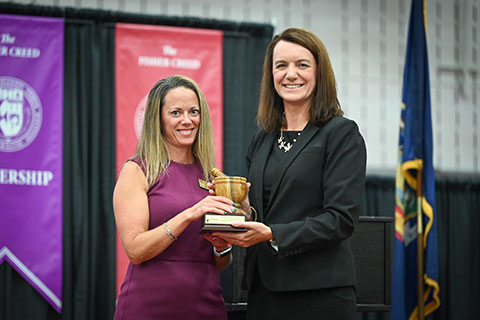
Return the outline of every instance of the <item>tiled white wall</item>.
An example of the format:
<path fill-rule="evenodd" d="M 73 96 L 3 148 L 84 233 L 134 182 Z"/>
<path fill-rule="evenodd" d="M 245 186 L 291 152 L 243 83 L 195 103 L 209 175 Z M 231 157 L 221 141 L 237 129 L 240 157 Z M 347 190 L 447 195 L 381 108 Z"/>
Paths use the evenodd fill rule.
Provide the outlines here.
<path fill-rule="evenodd" d="M 181 0 L 17 0 L 12 2 L 46 5 L 126 11 L 136 13 L 187 16 L 246 22 L 271 23 L 277 33 L 290 26 L 307 28 L 317 34 L 326 45 L 337 77 L 341 104 L 347 116 L 357 121 L 366 140 L 368 151 L 368 168 L 370 172 L 395 173 L 403 71 L 410 6 L 410 0 Z M 434 140 L 434 165 L 437 170 L 447 172 L 480 173 L 480 168 L 479 49 L 479 28 L 480 0 L 427 0 L 427 28 L 430 70 L 433 132 Z"/>

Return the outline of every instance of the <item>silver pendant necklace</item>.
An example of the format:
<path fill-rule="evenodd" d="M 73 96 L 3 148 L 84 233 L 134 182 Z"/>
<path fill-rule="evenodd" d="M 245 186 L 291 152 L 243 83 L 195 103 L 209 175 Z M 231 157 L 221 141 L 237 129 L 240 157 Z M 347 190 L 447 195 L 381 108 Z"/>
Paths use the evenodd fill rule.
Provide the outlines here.
<path fill-rule="evenodd" d="M 277 141 L 279 149 L 284 150 L 285 153 L 289 151 L 297 140 L 298 139 L 294 138 L 292 143 L 288 142 L 285 141 L 285 137 L 283 135 L 283 130 L 280 130 L 281 134 L 279 139 Z M 301 132 L 299 132 L 298 131 L 297 136 L 301 136 Z"/>

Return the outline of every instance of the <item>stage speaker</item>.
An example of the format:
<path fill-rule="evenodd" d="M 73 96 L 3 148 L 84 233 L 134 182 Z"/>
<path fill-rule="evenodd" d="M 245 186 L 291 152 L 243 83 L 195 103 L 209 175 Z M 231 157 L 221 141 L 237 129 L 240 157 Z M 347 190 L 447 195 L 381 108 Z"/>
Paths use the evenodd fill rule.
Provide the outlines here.
<path fill-rule="evenodd" d="M 391 309 L 391 266 L 392 250 L 391 246 L 392 240 L 392 226 L 393 218 L 389 217 L 367 216 L 360 216 L 358 225 L 350 239 L 350 242 L 354 256 L 356 271 L 357 312 L 389 312 Z"/>

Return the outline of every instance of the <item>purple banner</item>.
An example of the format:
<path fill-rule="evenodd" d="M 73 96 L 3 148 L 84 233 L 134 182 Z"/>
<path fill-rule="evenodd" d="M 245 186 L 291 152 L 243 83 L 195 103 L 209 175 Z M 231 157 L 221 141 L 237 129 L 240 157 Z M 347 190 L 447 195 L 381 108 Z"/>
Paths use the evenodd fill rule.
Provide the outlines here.
<path fill-rule="evenodd" d="M 62 144 L 63 128 L 63 73 L 64 19 L 42 18 L 0 14 L 0 264 L 7 260 L 60 314 L 62 307 L 62 172 L 63 148 Z"/>

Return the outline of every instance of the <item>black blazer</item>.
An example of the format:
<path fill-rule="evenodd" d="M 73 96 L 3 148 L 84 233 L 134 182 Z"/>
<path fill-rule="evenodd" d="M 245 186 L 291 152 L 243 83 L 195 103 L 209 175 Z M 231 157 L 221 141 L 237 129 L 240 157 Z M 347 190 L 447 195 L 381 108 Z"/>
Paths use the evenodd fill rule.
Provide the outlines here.
<path fill-rule="evenodd" d="M 326 288 L 355 285 L 355 271 L 353 257 L 348 239 L 352 234 L 360 213 L 362 196 L 364 189 L 366 165 L 366 152 L 364 140 L 360 134 L 356 123 L 343 117 L 334 117 L 325 124 L 318 126 L 308 123 L 295 144 L 280 162 L 278 172 L 272 185 L 269 202 L 266 208 L 267 212 L 263 212 L 263 190 L 264 168 L 276 136 L 276 132 L 267 134 L 262 130 L 255 133 L 247 153 L 248 180 L 252 183 L 249 195 L 250 201 L 257 211 L 259 220 L 271 228 L 278 245 L 278 252 L 267 242 L 260 243 L 247 249 L 245 260 L 244 279 L 249 289 L 253 278 L 254 268 L 258 265 L 259 275 L 267 289 L 274 291 L 287 291 Z"/>

